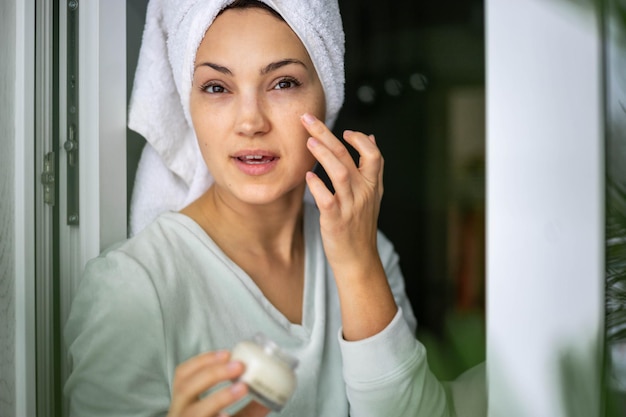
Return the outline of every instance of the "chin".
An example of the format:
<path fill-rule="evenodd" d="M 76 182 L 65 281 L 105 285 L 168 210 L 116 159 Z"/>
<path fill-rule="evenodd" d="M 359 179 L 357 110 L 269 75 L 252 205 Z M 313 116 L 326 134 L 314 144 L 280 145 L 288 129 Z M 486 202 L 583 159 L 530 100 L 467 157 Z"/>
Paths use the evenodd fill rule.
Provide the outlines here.
<path fill-rule="evenodd" d="M 287 202 L 292 200 L 301 201 L 303 200 L 305 187 L 303 185 L 288 191 L 280 191 L 266 187 L 246 187 L 248 190 L 241 190 L 241 192 L 236 194 L 236 197 L 243 203 L 253 205 L 269 205 L 280 201 Z"/>

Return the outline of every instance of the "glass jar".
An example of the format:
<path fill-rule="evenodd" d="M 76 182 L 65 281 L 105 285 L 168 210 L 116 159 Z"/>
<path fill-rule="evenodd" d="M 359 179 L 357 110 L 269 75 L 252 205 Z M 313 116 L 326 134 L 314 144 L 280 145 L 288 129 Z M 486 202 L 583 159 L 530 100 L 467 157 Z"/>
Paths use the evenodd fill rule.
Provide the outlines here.
<path fill-rule="evenodd" d="M 257 333 L 252 339 L 239 342 L 233 349 L 231 355 L 231 360 L 242 362 L 245 366 L 245 371 L 238 381 L 244 382 L 248 386 L 250 394 L 263 405 L 278 413 L 291 397 L 296 387 L 296 379 L 295 370 L 299 361 L 294 357 L 280 349 L 281 348 L 262 333 Z"/>

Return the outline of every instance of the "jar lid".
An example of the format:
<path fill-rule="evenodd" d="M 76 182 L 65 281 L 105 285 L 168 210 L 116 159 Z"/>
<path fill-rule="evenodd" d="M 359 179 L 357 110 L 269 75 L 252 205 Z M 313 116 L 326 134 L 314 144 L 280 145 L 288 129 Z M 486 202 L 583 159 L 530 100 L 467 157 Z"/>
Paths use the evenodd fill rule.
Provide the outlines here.
<path fill-rule="evenodd" d="M 252 340 L 257 344 L 262 347 L 264 352 L 268 355 L 277 358 L 283 362 L 291 369 L 295 369 L 299 362 L 297 358 L 280 348 L 275 342 L 268 338 L 265 334 L 259 332 L 254 335 Z"/>

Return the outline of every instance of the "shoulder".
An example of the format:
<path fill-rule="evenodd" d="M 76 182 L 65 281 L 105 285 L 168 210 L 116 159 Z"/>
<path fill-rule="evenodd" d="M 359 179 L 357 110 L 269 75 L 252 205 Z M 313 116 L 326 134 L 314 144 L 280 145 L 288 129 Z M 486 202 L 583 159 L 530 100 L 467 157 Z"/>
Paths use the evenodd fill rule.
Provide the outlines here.
<path fill-rule="evenodd" d="M 156 299 L 157 293 L 154 282 L 159 280 L 159 276 L 174 267 L 178 260 L 177 252 L 184 249 L 177 244 L 181 241 L 189 241 L 184 237 L 188 232 L 175 216 L 164 215 L 137 235 L 131 238 L 113 245 L 105 250 L 98 256 L 90 260 L 86 265 L 79 284 L 73 304 L 87 309 L 91 306 L 99 304 L 116 304 L 119 309 L 124 304 L 133 305 L 139 301 L 148 303 L 150 299 Z"/>
<path fill-rule="evenodd" d="M 154 304 L 149 308 L 171 308 L 177 306 L 173 301 L 178 295 L 196 290 L 209 271 L 216 276 L 228 266 L 227 262 L 217 246 L 192 219 L 178 213 L 166 213 L 135 236 L 111 247 L 87 263 L 79 285 L 75 302 L 88 308 L 89 303 L 106 302 L 108 297 L 116 298 L 131 305 L 138 302 Z"/>
<path fill-rule="evenodd" d="M 176 267 L 177 257 L 172 248 L 176 246 L 176 241 L 182 239 L 186 233 L 184 227 L 178 225 L 175 217 L 165 215 L 153 223 L 136 236 L 113 245 L 87 263 L 72 302 L 71 310 L 66 326 L 66 336 L 72 340 L 87 328 L 103 328 L 110 324 L 119 332 L 126 328 L 129 334 L 141 328 L 161 315 L 160 287 L 169 270 Z"/>
<path fill-rule="evenodd" d="M 84 276 L 121 273 L 128 276 L 133 276 L 144 273 L 148 275 L 159 274 L 159 272 L 169 270 L 171 266 L 184 262 L 185 254 L 189 252 L 189 247 L 197 247 L 202 237 L 198 230 L 199 226 L 189 218 L 179 213 L 169 212 L 163 214 L 152 223 L 135 236 L 115 244 L 105 250 L 97 257 L 87 263 Z"/>
<path fill-rule="evenodd" d="M 121 340 L 133 339 L 139 334 L 144 334 L 155 325 L 158 327 L 161 320 L 161 307 L 157 291 L 148 272 L 140 263 L 119 249 L 111 250 L 88 262 L 72 301 L 70 312 L 64 326 L 64 336 L 71 356 L 78 362 L 83 356 L 95 351 L 101 353 L 102 346 L 110 346 Z"/>
<path fill-rule="evenodd" d="M 135 254 L 149 254 L 156 251 L 161 253 L 164 249 L 177 246 L 182 242 L 189 241 L 189 238 L 197 234 L 197 230 L 198 226 L 188 217 L 176 212 L 168 212 L 162 214 L 153 222 L 139 233 L 130 238 L 118 243 L 103 251 L 100 257 L 115 256 L 122 254 L 126 254 L 131 257 Z"/>

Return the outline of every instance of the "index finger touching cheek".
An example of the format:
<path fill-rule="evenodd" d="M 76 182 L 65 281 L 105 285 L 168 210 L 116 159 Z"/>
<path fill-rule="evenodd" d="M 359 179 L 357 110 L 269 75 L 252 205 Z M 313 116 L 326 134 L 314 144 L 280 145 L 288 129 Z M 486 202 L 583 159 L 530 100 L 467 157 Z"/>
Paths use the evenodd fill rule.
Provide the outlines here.
<path fill-rule="evenodd" d="M 311 135 L 316 137 L 320 137 L 326 134 L 331 133 L 327 126 L 320 120 L 316 118 L 316 117 L 309 113 L 305 113 L 301 116 L 301 120 L 304 126 Z"/>

